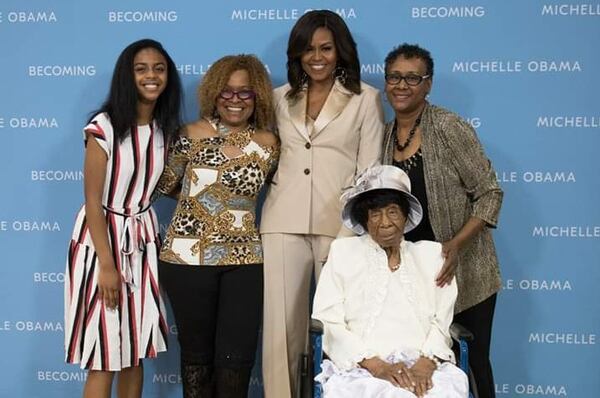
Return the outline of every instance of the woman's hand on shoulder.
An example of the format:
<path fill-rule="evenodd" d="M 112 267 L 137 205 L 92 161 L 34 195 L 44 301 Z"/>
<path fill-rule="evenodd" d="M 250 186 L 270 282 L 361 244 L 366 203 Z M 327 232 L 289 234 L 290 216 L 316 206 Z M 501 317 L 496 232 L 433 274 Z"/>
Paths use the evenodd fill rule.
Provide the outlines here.
<path fill-rule="evenodd" d="M 273 133 L 269 131 L 265 130 L 257 130 L 254 134 L 253 139 L 260 145 L 264 147 L 275 147 L 273 148 L 279 147 L 279 138 Z"/>
<path fill-rule="evenodd" d="M 452 283 L 452 278 L 454 277 L 458 263 L 458 257 L 463 247 L 471 242 L 478 233 L 486 227 L 485 221 L 472 215 L 469 219 L 452 239 L 442 243 L 442 254 L 445 259 L 443 266 L 436 279 L 436 283 L 439 287 L 443 287 Z"/>
<path fill-rule="evenodd" d="M 443 287 L 450 284 L 455 275 L 458 262 L 458 257 L 461 247 L 456 241 L 452 239 L 443 243 L 442 244 L 442 255 L 445 259 L 442 267 L 436 278 L 436 283 L 438 287 Z"/>

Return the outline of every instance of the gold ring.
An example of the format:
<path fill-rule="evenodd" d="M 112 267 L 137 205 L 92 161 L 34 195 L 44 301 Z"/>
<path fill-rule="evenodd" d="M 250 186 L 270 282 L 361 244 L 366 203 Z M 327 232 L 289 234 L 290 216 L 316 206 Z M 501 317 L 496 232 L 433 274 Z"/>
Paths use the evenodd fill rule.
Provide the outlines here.
<path fill-rule="evenodd" d="M 402 374 L 403 373 L 403 369 L 402 368 L 398 370 L 397 371 L 398 374 Z"/>

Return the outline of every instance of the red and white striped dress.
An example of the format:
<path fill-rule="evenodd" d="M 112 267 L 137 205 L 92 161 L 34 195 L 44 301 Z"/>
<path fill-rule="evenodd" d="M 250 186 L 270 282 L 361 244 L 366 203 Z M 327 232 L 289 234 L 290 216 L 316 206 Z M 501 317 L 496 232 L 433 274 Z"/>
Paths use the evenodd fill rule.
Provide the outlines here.
<path fill-rule="evenodd" d="M 78 213 L 68 253 L 65 281 L 65 339 L 66 361 L 70 363 L 80 363 L 81 368 L 108 371 L 117 371 L 127 367 L 139 365 L 141 358 L 151 358 L 167 348 L 167 327 L 163 302 L 159 290 L 157 262 L 160 243 L 157 217 L 150 205 L 150 198 L 163 170 L 166 153 L 163 132 L 154 125 L 138 126 L 132 130 L 130 136 L 120 142 L 114 138 L 112 126 L 107 114 L 98 114 L 84 129 L 84 135 L 91 134 L 107 154 L 108 160 L 102 202 L 105 209 L 109 240 L 115 264 L 122 276 L 122 285 L 120 303 L 117 310 L 109 310 L 98 296 L 97 277 L 99 264 L 88 226 L 84 206 Z"/>

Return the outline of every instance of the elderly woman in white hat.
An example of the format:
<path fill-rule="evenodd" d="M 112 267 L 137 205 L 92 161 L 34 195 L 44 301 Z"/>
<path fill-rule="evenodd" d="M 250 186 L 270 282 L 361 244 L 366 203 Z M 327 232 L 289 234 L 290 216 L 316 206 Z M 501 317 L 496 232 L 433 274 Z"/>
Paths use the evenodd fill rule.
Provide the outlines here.
<path fill-rule="evenodd" d="M 344 224 L 360 236 L 338 239 L 333 242 L 316 290 L 313 307 L 313 316 L 324 324 L 323 348 L 329 359 L 323 362 L 323 372 L 316 377 L 323 385 L 325 398 L 382 397 L 468 397 L 468 384 L 466 375 L 455 366 L 449 332 L 457 290 L 455 281 L 443 287 L 436 286 L 435 279 L 444 262 L 441 244 L 430 241 L 410 242 L 403 239 L 404 233 L 416 227 L 423 217 L 420 203 L 410 192 L 410 180 L 404 171 L 392 166 L 374 166 L 357 178 L 355 186 L 342 195 Z"/>

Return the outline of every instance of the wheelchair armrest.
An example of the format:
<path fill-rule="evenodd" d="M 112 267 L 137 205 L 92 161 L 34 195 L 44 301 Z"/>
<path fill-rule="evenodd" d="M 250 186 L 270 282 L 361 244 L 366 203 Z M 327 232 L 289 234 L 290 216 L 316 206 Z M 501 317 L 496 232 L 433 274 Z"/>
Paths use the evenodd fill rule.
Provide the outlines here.
<path fill-rule="evenodd" d="M 453 340 L 458 341 L 463 340 L 467 341 L 471 341 L 474 339 L 474 335 L 467 329 L 463 326 L 461 324 L 454 322 L 450 327 L 450 334 Z"/>
<path fill-rule="evenodd" d="M 311 318 L 310 320 L 309 331 L 311 333 L 313 333 L 321 335 L 323 334 L 323 323 L 320 321 L 316 319 Z"/>

